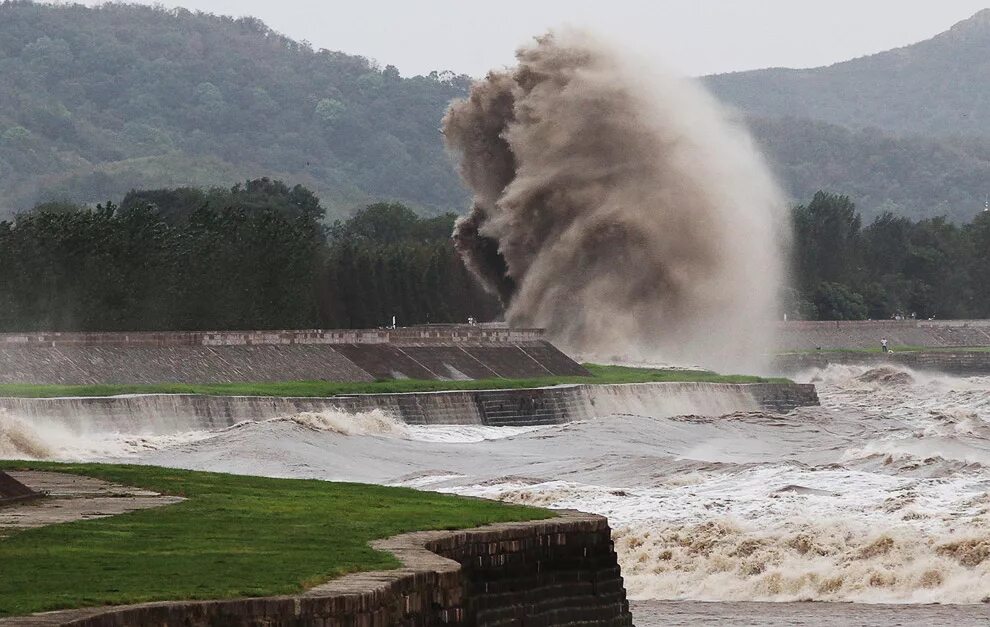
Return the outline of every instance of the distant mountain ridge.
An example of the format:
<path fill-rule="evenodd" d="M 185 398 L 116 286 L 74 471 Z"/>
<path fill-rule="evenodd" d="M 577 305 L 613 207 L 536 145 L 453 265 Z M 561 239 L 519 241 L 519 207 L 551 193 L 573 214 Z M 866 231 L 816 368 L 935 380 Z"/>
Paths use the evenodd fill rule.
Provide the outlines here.
<path fill-rule="evenodd" d="M 121 199 L 132 188 L 229 186 L 238 181 L 266 176 L 314 189 L 333 219 L 374 200 L 398 200 L 425 214 L 464 210 L 470 199 L 443 147 L 438 126 L 449 101 L 467 94 L 471 78 L 443 73 L 405 79 L 392 66 L 378 67 L 361 57 L 310 48 L 273 31 L 259 21 L 137 5 L 45 5 L 22 0 L 0 0 L 0 212 L 28 209 L 41 200 L 67 200 L 90 203 Z M 965 223 L 981 210 L 990 186 L 990 9 L 929 40 L 914 45 L 809 71 L 773 69 L 712 76 L 701 79 L 718 98 L 743 113 L 792 202 L 806 202 L 819 189 L 850 195 L 868 220 L 886 210 L 912 218 L 944 215 Z"/>
<path fill-rule="evenodd" d="M 929 40 L 892 50 L 814 69 L 768 69 L 709 76 L 702 80 L 718 98 L 752 115 L 765 116 L 787 116 L 814 119 L 855 128 L 874 127 L 898 134 L 935 136 L 958 135 L 990 135 L 990 9 L 986 9 Z"/>
<path fill-rule="evenodd" d="M 0 209 L 28 209 L 37 201 L 57 199 L 91 202 L 119 199 L 128 189 L 183 185 L 228 187 L 239 180 L 269 175 L 313 188 L 335 215 L 374 200 L 400 200 L 427 213 L 462 209 L 469 201 L 440 142 L 439 121 L 450 99 L 464 95 L 471 79 L 446 73 L 402 79 L 394 67 L 378 68 L 361 57 L 309 48 L 275 32 L 253 17 L 238 19 L 137 5 L 106 4 L 92 9 L 79 5 L 51 5 L 9 0 L 0 3 Z"/>
<path fill-rule="evenodd" d="M 783 186 L 794 201 L 804 201 L 819 189 L 850 195 L 869 220 L 885 210 L 916 219 L 944 215 L 957 222 L 967 222 L 982 210 L 990 187 L 990 8 L 923 42 L 825 67 L 798 70 L 777 68 L 708 76 L 701 80 L 716 97 L 748 118 L 756 140 L 764 149 Z"/>

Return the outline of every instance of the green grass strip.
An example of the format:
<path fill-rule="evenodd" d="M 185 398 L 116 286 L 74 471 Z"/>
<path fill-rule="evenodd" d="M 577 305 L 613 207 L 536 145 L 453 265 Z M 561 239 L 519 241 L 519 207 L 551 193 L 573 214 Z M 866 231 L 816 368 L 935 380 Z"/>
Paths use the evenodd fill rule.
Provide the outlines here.
<path fill-rule="evenodd" d="M 593 376 L 557 376 L 527 379 L 437 380 L 388 380 L 372 382 L 351 382 L 305 381 L 264 383 L 116 385 L 66 385 L 0 384 L 0 396 L 34 398 L 68 396 L 106 396 L 144 393 L 217 395 L 222 396 L 275 396 L 324 397 L 348 394 L 367 394 L 467 390 L 510 389 L 529 388 L 569 384 L 614 384 L 656 382 L 702 382 L 727 383 L 790 382 L 780 378 L 764 378 L 746 375 L 720 375 L 710 371 L 640 368 L 584 364 Z"/>
<path fill-rule="evenodd" d="M 401 488 L 310 480 L 289 480 L 195 472 L 154 467 L 86 464 L 68 465 L 40 462 L 0 462 L 0 469 L 37 469 L 73 473 L 187 498 L 182 503 L 101 519 L 75 522 L 16 532 L 0 541 L 0 617 L 57 609 L 175 599 L 210 599 L 295 593 L 346 573 L 399 567 L 394 556 L 372 550 L 367 542 L 415 530 L 460 529 L 498 522 L 543 519 L 552 516 L 550 511 Z"/>

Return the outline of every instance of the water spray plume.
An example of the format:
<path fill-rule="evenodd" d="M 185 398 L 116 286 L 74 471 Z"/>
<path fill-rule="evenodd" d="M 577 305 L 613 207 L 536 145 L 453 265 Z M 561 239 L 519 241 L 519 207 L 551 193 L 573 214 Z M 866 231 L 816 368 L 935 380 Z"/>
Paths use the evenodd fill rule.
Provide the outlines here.
<path fill-rule="evenodd" d="M 768 347 L 781 278 L 787 229 L 783 198 L 749 136 L 697 84 L 639 66 L 583 32 L 550 33 L 517 52 L 518 67 L 493 73 L 473 86 L 467 99 L 453 103 L 443 122 L 447 146 L 459 157 L 462 177 L 474 192 L 473 209 L 455 225 L 454 242 L 470 270 L 505 303 L 507 320 L 514 325 L 543 327 L 565 348 L 585 356 L 693 363 L 727 369 L 758 368 Z"/>

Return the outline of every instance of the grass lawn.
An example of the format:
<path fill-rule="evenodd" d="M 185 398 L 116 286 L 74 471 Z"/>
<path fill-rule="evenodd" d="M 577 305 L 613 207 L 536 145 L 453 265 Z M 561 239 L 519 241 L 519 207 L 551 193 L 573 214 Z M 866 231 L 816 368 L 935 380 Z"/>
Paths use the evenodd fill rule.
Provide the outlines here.
<path fill-rule="evenodd" d="M 393 556 L 370 549 L 368 541 L 415 530 L 467 528 L 494 522 L 542 519 L 553 515 L 545 510 L 398 488 L 307 480 L 287 480 L 174 470 L 157 467 L 0 461 L 0 469 L 38 469 L 80 474 L 188 498 L 182 503 L 101 519 L 75 522 L 16 532 L 0 541 L 0 617 L 55 609 L 173 599 L 206 599 L 293 593 L 349 572 L 394 568 L 400 564 Z"/>
<path fill-rule="evenodd" d="M 706 382 L 729 383 L 786 382 L 788 379 L 770 379 L 745 375 L 720 375 L 709 371 L 639 368 L 583 364 L 593 376 L 548 377 L 528 379 L 496 379 L 445 381 L 439 380 L 390 380 L 371 382 L 345 382 L 307 381 L 264 383 L 119 385 L 64 385 L 0 384 L 0 396 L 20 397 L 93 396 L 106 396 L 122 394 L 157 393 L 223 395 L 324 397 L 337 395 L 458 390 L 476 390 L 530 388 L 566 384 L 607 384 L 657 382 Z"/>

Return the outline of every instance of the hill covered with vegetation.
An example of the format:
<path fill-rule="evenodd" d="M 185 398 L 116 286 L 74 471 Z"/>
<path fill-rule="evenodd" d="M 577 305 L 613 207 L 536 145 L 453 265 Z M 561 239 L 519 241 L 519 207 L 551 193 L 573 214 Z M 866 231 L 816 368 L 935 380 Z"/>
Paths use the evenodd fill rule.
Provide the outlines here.
<path fill-rule="evenodd" d="M 704 80 L 716 96 L 750 114 L 766 117 L 802 117 L 855 128 L 874 127 L 899 135 L 945 136 L 949 135 L 990 136 L 990 87 L 990 9 L 986 9 L 929 40 L 905 47 L 820 68 L 795 70 L 777 68 L 710 76 Z M 841 36 L 837 33 L 822 33 L 826 37 Z"/>
<path fill-rule="evenodd" d="M 917 136 L 896 136 L 874 128 L 856 129 L 824 122 L 797 118 L 750 118 L 749 126 L 756 140 L 762 147 L 779 181 L 794 202 L 811 197 L 819 190 L 838 190 L 854 199 L 865 219 L 871 220 L 887 212 L 917 220 L 945 216 L 956 223 L 968 223 L 983 210 L 990 188 L 990 141 L 982 138 L 933 138 Z"/>
<path fill-rule="evenodd" d="M 394 67 L 379 68 L 361 57 L 311 48 L 274 32 L 254 18 L 237 19 L 145 6 L 108 4 L 95 8 L 6 0 L 0 8 L 0 210 L 26 210 L 37 202 L 58 199 L 94 203 L 120 197 L 132 188 L 229 185 L 231 181 L 270 176 L 306 185 L 322 197 L 331 216 L 375 200 L 398 200 L 429 214 L 463 209 L 468 200 L 442 147 L 438 125 L 449 100 L 464 94 L 470 79 L 445 73 L 403 79 Z"/>
<path fill-rule="evenodd" d="M 969 222 L 983 207 L 990 189 L 990 40 L 990 8 L 925 42 L 825 67 L 799 70 L 778 68 L 709 76 L 703 80 L 716 97 L 748 116 L 757 142 L 762 145 L 791 199 L 804 199 L 821 189 L 847 193 L 868 219 L 888 211 L 917 220 L 945 215 L 959 223 Z"/>
<path fill-rule="evenodd" d="M 3 0 L 0 4 L 0 214 L 29 209 L 38 202 L 62 200 L 93 205 L 122 197 L 132 189 L 229 187 L 231 181 L 268 177 L 302 185 L 318 194 L 331 220 L 377 201 L 398 201 L 424 216 L 463 211 L 469 200 L 442 145 L 438 126 L 449 100 L 465 95 L 471 79 L 446 73 L 403 79 L 392 65 L 381 68 L 360 57 L 311 48 L 272 31 L 259 21 L 143 6 L 110 4 L 94 8 Z M 822 189 L 848 194 L 868 221 L 886 211 L 917 220 L 944 215 L 959 223 L 969 222 L 981 210 L 990 188 L 990 82 L 990 12 L 984 12 L 927 42 L 825 68 L 806 70 L 765 70 L 707 77 L 705 81 L 718 97 L 741 110 L 795 205 Z"/>

